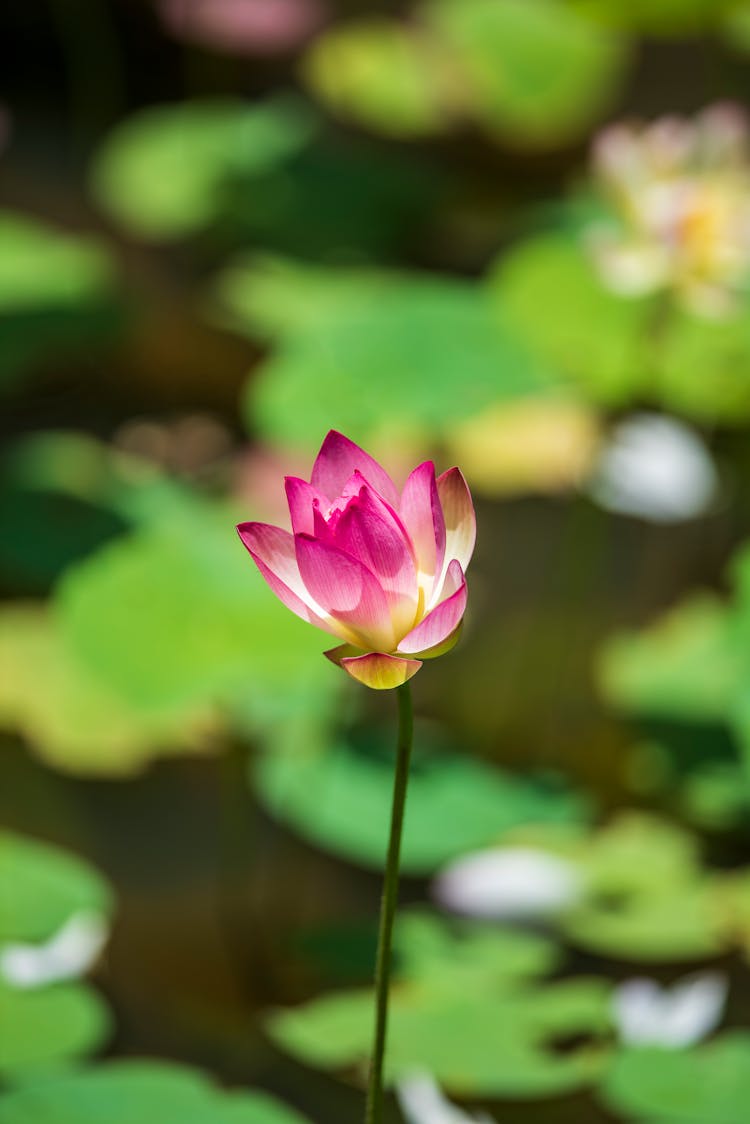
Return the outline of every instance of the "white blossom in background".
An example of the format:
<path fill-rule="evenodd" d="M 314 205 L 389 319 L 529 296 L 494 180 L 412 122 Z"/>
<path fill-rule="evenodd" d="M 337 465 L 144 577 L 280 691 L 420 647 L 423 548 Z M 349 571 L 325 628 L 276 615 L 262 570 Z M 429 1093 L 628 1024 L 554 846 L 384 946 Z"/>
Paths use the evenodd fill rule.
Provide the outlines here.
<path fill-rule="evenodd" d="M 614 1019 L 622 1041 L 630 1046 L 655 1046 L 669 1048 L 683 1048 L 700 1041 L 713 1031 L 721 1020 L 728 992 L 727 980 L 722 974 L 710 972 L 689 977 L 670 987 L 663 987 L 651 979 L 637 978 L 625 982 L 616 989 L 613 1000 Z"/>
<path fill-rule="evenodd" d="M 596 464 L 588 488 L 593 499 L 607 510 L 637 516 L 656 523 L 669 523 L 687 520 L 705 513 L 716 499 L 719 489 L 719 476 L 708 449 L 697 433 L 681 423 L 660 415 L 643 413 L 634 415 L 615 427 Z"/>
<path fill-rule="evenodd" d="M 104 916 L 91 912 L 81 912 L 74 914 L 48 941 L 41 943 L 10 943 L 0 946 L 0 978 L 10 985 L 20 989 L 28 989 L 84 975 L 91 968 L 98 958 L 108 937 L 108 926 Z"/>
<path fill-rule="evenodd" d="M 583 892 L 583 878 L 579 869 L 571 862 L 543 851 L 518 847 L 500 847 L 480 851 L 464 856 L 447 865 L 434 880 L 432 890 L 434 898 L 443 906 L 456 912 L 475 917 L 503 919 L 540 917 L 560 912 L 579 900 Z"/>
<path fill-rule="evenodd" d="M 690 119 L 673 116 L 661 118 L 650 124 L 622 123 L 607 127 L 595 140 L 592 157 L 593 173 L 613 212 L 613 222 L 596 225 L 589 232 L 590 247 L 601 276 L 609 288 L 624 295 L 639 295 L 662 289 L 671 290 L 694 311 L 705 316 L 721 316 L 731 311 L 750 273 L 750 161 L 747 117 L 739 106 L 718 103 Z"/>
<path fill-rule="evenodd" d="M 496 1124 L 487 1114 L 470 1115 L 459 1109 L 445 1098 L 433 1078 L 425 1074 L 417 1074 L 399 1081 L 396 1091 L 399 1104 L 407 1124 Z"/>

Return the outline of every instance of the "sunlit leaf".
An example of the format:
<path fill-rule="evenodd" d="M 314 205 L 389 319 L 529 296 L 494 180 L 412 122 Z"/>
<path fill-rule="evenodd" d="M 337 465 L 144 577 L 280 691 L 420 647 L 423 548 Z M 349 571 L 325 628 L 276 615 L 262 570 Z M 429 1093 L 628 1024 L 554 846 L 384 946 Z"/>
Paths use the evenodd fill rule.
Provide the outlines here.
<path fill-rule="evenodd" d="M 444 862 L 468 850 L 490 844 L 519 824 L 580 822 L 587 815 L 584 802 L 569 792 L 551 790 L 529 779 L 516 778 L 439 745 L 429 731 L 418 730 L 415 757 L 411 775 L 402 849 L 402 869 L 413 874 L 430 872 Z M 376 735 L 355 746 L 340 740 L 317 749 L 303 743 L 281 751 L 274 745 L 254 763 L 254 783 L 262 800 L 272 813 L 315 844 L 355 862 L 380 871 L 386 849 L 394 763 L 389 741 Z"/>
<path fill-rule="evenodd" d="M 698 721 L 724 721 L 729 703 L 739 684 L 740 668 L 729 615 L 725 606 L 712 594 L 697 595 L 673 609 L 648 628 L 635 633 L 623 633 L 610 640 L 600 657 L 599 678 L 606 697 L 620 708 L 654 715 Z"/>
<path fill-rule="evenodd" d="M 642 814 L 623 814 L 588 841 L 579 855 L 589 885 L 584 899 L 561 918 L 561 927 L 568 938 L 589 950 L 627 960 L 646 961 L 700 958 L 719 953 L 729 944 L 729 937 L 718 902 L 716 881 L 704 875 L 699 865 L 695 838 L 675 826 Z"/>
<path fill-rule="evenodd" d="M 581 14 L 611 26 L 657 35 L 699 34 L 714 26 L 741 4 L 742 0 L 583 0 L 582 0 L 569 0 Z"/>
<path fill-rule="evenodd" d="M 117 126 L 99 151 L 92 170 L 92 187 L 101 206 L 127 228 L 147 238 L 168 239 L 186 236 L 208 225 L 220 210 L 225 189 L 234 177 L 259 175 L 279 166 L 309 141 L 315 124 L 303 104 L 284 99 L 256 105 L 239 100 L 217 99 L 146 108 Z"/>
<path fill-rule="evenodd" d="M 653 312 L 652 298 L 625 299 L 607 291 L 597 277 L 593 267 L 576 241 L 564 235 L 548 234 L 529 239 L 502 257 L 490 278 L 490 291 L 495 294 L 502 308 L 527 341 L 563 375 L 582 387 L 595 400 L 614 405 L 627 401 L 647 385 L 649 374 L 648 325 Z"/>
<path fill-rule="evenodd" d="M 626 61 L 625 42 L 584 19 L 565 4 L 549 0 L 430 0 L 421 11 L 454 62 L 457 73 L 453 78 L 471 113 L 489 130 L 521 147 L 557 146 L 577 136 L 604 113 L 622 79 Z"/>
<path fill-rule="evenodd" d="M 153 756 L 208 750 L 217 719 L 204 700 L 188 703 L 181 711 L 166 712 L 140 710 L 75 654 L 62 636 L 55 617 L 42 605 L 9 605 L 0 614 L 0 726 L 21 733 L 36 754 L 55 767 L 66 771 L 110 775 L 125 775 L 140 770 Z"/>
<path fill-rule="evenodd" d="M 303 73 L 311 90 L 336 111 L 378 131 L 399 137 L 419 136 L 444 129 L 449 115 L 442 83 L 442 70 L 445 65 L 437 46 L 414 28 L 384 19 L 371 18 L 355 23 L 335 26 L 318 38 L 306 55 L 303 64 Z"/>
<path fill-rule="evenodd" d="M 89 989 L 77 984 L 57 984 L 32 991 L 16 989 L 0 980 L 0 1024 L 5 1030 L 0 1037 L 0 1075 L 13 1080 L 28 1080 L 31 1073 L 53 1070 L 91 1052 L 103 1043 L 110 1031 L 110 1017 L 102 1001 Z M 0 1105 L 0 1121 L 6 1121 Z"/>
<path fill-rule="evenodd" d="M 237 693 L 253 701 L 258 715 L 265 714 L 281 696 L 287 711 L 327 700 L 339 681 L 322 655 L 328 637 L 292 615 L 271 593 L 236 536 L 234 525 L 243 513 L 205 504 L 192 513 L 149 526 L 111 544 L 75 568 L 68 571 L 59 589 L 56 608 L 64 640 L 90 672 L 137 711 L 166 715 L 180 714 L 203 703 L 227 702 Z"/>
<path fill-rule="evenodd" d="M 32 839 L 3 831 L 0 835 L 0 875 L 3 891 L 0 895 L 0 942 L 15 941 L 42 941 L 50 937 L 76 912 L 86 911 L 107 915 L 111 909 L 111 894 L 103 878 L 85 861 L 61 849 Z"/>
<path fill-rule="evenodd" d="M 49 352 L 58 355 L 62 349 L 78 346 L 83 340 L 94 340 L 111 331 L 113 319 L 114 268 L 108 252 L 98 240 L 87 235 L 64 232 L 20 213 L 0 210 L 0 313 L 4 321 L 0 340 L 0 382 L 15 376 L 26 366 Z"/>
<path fill-rule="evenodd" d="M 199 1072 L 180 1066 L 159 1062 L 125 1060 L 106 1063 L 74 1074 L 35 1081 L 0 1097 L 0 1122 L 6 1124 L 58 1124 L 128 1124 L 204 1124 L 306 1124 L 298 1113 L 267 1094 L 253 1091 L 220 1089 Z"/>
<path fill-rule="evenodd" d="M 443 434 L 459 418 L 474 414 L 491 403 L 535 393 L 546 387 L 545 371 L 491 309 L 482 289 L 473 282 L 420 275 L 394 274 L 357 270 L 270 269 L 262 265 L 259 275 L 251 268 L 234 270 L 226 277 L 222 292 L 235 322 L 254 335 L 265 329 L 278 339 L 274 352 L 248 385 L 245 409 L 250 424 L 275 439 L 314 448 L 328 428 L 335 427 L 362 440 L 403 420 L 427 436 Z M 309 303 L 300 308 L 300 296 L 319 284 Z M 398 403 L 398 417 L 394 419 L 394 403 Z"/>
<path fill-rule="evenodd" d="M 601 1094 L 606 1104 L 635 1124 L 713 1124 L 745 1124 L 750 1093 L 750 1034 L 742 1031 L 730 1031 L 713 1041 L 685 1050 L 627 1049 L 616 1053 L 601 1087 Z"/>
<path fill-rule="evenodd" d="M 608 1026 L 608 994 L 604 981 L 574 979 L 548 986 L 524 981 L 536 958 L 536 971 L 541 974 L 554 960 L 553 948 L 538 937 L 479 926 L 462 926 L 459 935 L 451 937 L 434 920 L 404 949 L 404 924 L 412 920 L 406 917 L 397 935 L 397 948 L 405 953 L 391 997 L 386 1067 L 390 1081 L 419 1070 L 431 1073 L 441 1085 L 459 1094 L 540 1097 L 571 1090 L 593 1079 L 603 1064 L 603 1046 L 596 1043 Z M 271 1034 L 280 1045 L 308 1064 L 334 1069 L 355 1068 L 362 1073 L 370 1047 L 373 995 L 368 991 L 353 991 L 323 997 L 295 1010 L 275 1012 L 268 1021 Z M 578 1035 L 593 1042 L 565 1052 L 555 1051 L 553 1043 Z"/>

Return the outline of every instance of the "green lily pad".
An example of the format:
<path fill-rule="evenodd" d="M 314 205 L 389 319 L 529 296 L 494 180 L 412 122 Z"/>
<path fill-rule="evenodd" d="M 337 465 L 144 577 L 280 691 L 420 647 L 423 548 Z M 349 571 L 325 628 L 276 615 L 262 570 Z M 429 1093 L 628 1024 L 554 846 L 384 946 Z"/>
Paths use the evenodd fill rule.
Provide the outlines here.
<path fill-rule="evenodd" d="M 0 613 L 0 727 L 22 734 L 34 753 L 50 765 L 68 772 L 117 776 L 139 772 L 154 756 L 206 751 L 211 745 L 218 718 L 204 699 L 190 704 L 175 712 L 146 711 L 135 706 L 74 653 L 64 639 L 54 615 L 44 606 L 24 603 L 7 605 Z"/>
<path fill-rule="evenodd" d="M 235 324 L 257 338 L 258 331 L 272 334 L 277 341 L 274 351 L 248 385 L 244 406 L 249 425 L 280 441 L 313 448 L 331 425 L 362 440 L 394 427 L 393 402 L 399 403 L 399 414 L 415 432 L 436 438 L 448 431 L 457 418 L 474 415 L 492 402 L 538 393 L 548 388 L 546 372 L 492 310 L 482 288 L 474 282 L 362 270 L 309 270 L 287 267 L 275 270 L 261 264 L 260 270 L 235 268 L 225 277 L 221 291 Z M 301 294 L 320 284 L 320 290 L 305 308 L 293 307 Z"/>
<path fill-rule="evenodd" d="M 111 1021 L 107 1008 L 94 992 L 79 984 L 57 984 L 36 990 L 17 990 L 0 979 L 0 1024 L 6 1029 L 0 1038 L 0 1075 L 11 1080 L 28 1080 L 30 1074 L 57 1069 L 90 1053 L 103 1044 L 109 1034 Z M 0 1107 L 0 1120 L 4 1119 Z"/>
<path fill-rule="evenodd" d="M 226 1091 L 218 1088 L 199 1072 L 180 1066 L 157 1062 L 127 1060 L 106 1063 L 87 1071 L 35 1082 L 0 1096 L 0 1124 L 28 1124 L 32 1120 L 37 1124 L 101 1124 L 167 1124 L 305 1124 L 304 1118 L 269 1095 L 254 1091 Z"/>
<path fill-rule="evenodd" d="M 376 131 L 399 137 L 413 137 L 442 131 L 446 123 L 446 100 L 441 71 L 444 65 L 437 46 L 415 29 L 383 18 L 371 18 L 354 23 L 334 26 L 317 39 L 303 60 L 303 74 L 311 90 L 334 110 Z"/>
<path fill-rule="evenodd" d="M 0 342 L 0 383 L 18 376 L 26 366 L 49 353 L 57 355 L 62 351 L 99 338 L 111 331 L 114 319 L 113 311 L 114 271 L 112 260 L 102 243 L 90 236 L 63 232 L 30 217 L 10 211 L 0 211 L 0 314 L 3 318 L 3 330 Z"/>
<path fill-rule="evenodd" d="M 577 856 L 586 874 L 587 892 L 582 901 L 563 915 L 559 925 L 568 939 L 591 951 L 621 959 L 648 962 L 681 959 L 699 959 L 722 952 L 731 941 L 718 898 L 718 880 L 703 873 L 699 864 L 696 838 L 676 826 L 641 813 L 623 814 L 587 841 Z"/>
<path fill-rule="evenodd" d="M 103 878 L 85 860 L 51 845 L 4 831 L 0 835 L 0 946 L 45 944 L 79 913 L 107 918 L 113 907 L 111 891 Z M 7 972 L 0 971 L 0 1026 L 6 1029 L 0 1036 L 0 1077 L 16 1081 L 37 1073 L 60 1068 L 100 1047 L 109 1034 L 111 1020 L 106 1006 L 86 984 L 70 981 L 31 986 L 18 984 Z"/>
<path fill-rule="evenodd" d="M 269 715 L 326 712 L 340 679 L 321 654 L 329 638 L 290 613 L 271 593 L 237 538 L 234 525 L 242 515 L 220 506 L 196 504 L 195 511 L 141 529 L 114 542 L 67 573 L 58 589 L 55 607 L 62 637 L 75 657 L 106 687 L 136 711 L 167 717 L 193 712 L 198 705 L 226 703 L 239 696 L 259 723 Z"/>
<path fill-rule="evenodd" d="M 391 995 L 386 1071 L 390 1083 L 416 1070 L 430 1072 L 441 1085 L 457 1093 L 480 1096 L 543 1097 L 572 1090 L 594 1079 L 603 1064 L 604 1049 L 599 1040 L 609 1026 L 607 984 L 598 980 L 572 980 L 550 985 L 536 984 L 528 978 L 545 970 L 555 961 L 554 946 L 532 935 L 465 925 L 455 937 L 435 919 L 419 921 L 423 931 L 408 936 L 409 917 L 405 917 L 397 931 L 397 950 L 403 957 Z M 372 1034 L 373 992 L 355 991 L 326 996 L 295 1010 L 274 1012 L 267 1023 L 274 1041 L 303 1061 L 327 1069 L 364 1069 Z M 593 1038 L 594 1044 L 563 1053 L 555 1051 L 554 1042 L 579 1034 Z"/>
<path fill-rule="evenodd" d="M 414 875 L 429 873 L 451 858 L 499 840 L 505 832 L 522 824 L 580 823 L 588 817 L 585 801 L 564 790 L 556 790 L 530 779 L 515 778 L 463 754 L 449 751 L 427 732 L 418 730 L 409 787 L 402 848 L 402 870 Z M 381 871 L 386 850 L 394 764 L 390 744 L 376 735 L 365 744 L 353 745 L 340 739 L 315 749 L 303 743 L 283 750 L 273 743 L 253 764 L 253 785 L 268 810 L 312 843 L 354 862 Z"/>
<path fill-rule="evenodd" d="M 92 189 L 102 208 L 135 234 L 152 239 L 174 239 L 189 235 L 209 225 L 220 212 L 225 188 L 236 178 L 262 174 L 281 165 L 309 142 L 316 124 L 304 105 L 287 98 L 256 105 L 233 99 L 215 99 L 146 108 L 117 126 L 98 152 L 92 171 Z"/>
<path fill-rule="evenodd" d="M 745 1124 L 750 1097 L 750 1034 L 742 1031 L 726 1032 L 714 1041 L 684 1050 L 626 1049 L 616 1054 L 601 1086 L 601 1094 L 605 1104 L 635 1124 L 709 1124 Z"/>
<path fill-rule="evenodd" d="M 420 12 L 453 62 L 460 80 L 454 82 L 470 111 L 487 129 L 521 147 L 555 147 L 579 136 L 605 113 L 621 83 L 627 60 L 626 42 L 580 16 L 566 4 L 548 0 L 430 0 Z"/>
<path fill-rule="evenodd" d="M 648 325 L 653 313 L 652 298 L 625 299 L 608 291 L 601 283 L 578 241 L 567 235 L 554 233 L 536 236 L 523 242 L 502 257 L 489 278 L 489 290 L 511 322 L 547 363 L 597 401 L 611 406 L 626 402 L 646 385 L 650 362 L 647 346 Z"/>
<path fill-rule="evenodd" d="M 3 889 L 0 899 L 0 941 L 39 942 L 51 938 L 74 913 L 87 911 L 107 916 L 113 907 L 111 893 L 105 881 L 93 867 L 75 855 L 41 842 L 3 831 L 0 835 L 0 879 Z"/>
<path fill-rule="evenodd" d="M 607 700 L 623 710 L 697 722 L 724 721 L 728 707 L 739 685 L 741 672 L 737 649 L 733 639 L 732 622 L 726 606 L 713 594 L 699 594 L 682 603 L 647 628 L 637 632 L 619 634 L 606 645 L 599 658 L 598 674 L 601 687 Z"/>
<path fill-rule="evenodd" d="M 611 26 L 645 33 L 651 35 L 672 35 L 701 34 L 718 23 L 740 5 L 742 0 L 644 0 L 571 0 L 572 4 L 581 14 Z"/>

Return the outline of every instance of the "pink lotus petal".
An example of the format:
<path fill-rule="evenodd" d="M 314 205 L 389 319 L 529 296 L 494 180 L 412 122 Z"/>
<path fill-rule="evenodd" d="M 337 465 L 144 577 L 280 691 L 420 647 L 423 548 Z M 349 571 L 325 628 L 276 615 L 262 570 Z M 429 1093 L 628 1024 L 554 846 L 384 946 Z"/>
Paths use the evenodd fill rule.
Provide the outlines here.
<path fill-rule="evenodd" d="M 434 463 L 427 461 L 415 468 L 406 481 L 402 495 L 400 507 L 401 515 L 415 548 L 420 576 L 420 583 L 424 588 L 427 598 L 431 595 L 435 578 L 442 572 L 446 537 L 445 522 L 436 483 Z"/>
<path fill-rule="evenodd" d="M 458 468 L 451 468 L 437 478 L 437 488 L 445 520 L 446 534 L 445 559 L 446 564 L 456 558 L 460 563 L 464 573 L 473 554 L 476 536 L 476 517 L 470 493 L 464 477 Z"/>
<path fill-rule="evenodd" d="M 467 599 L 467 592 L 465 579 L 459 563 L 454 559 L 449 565 L 444 586 L 446 597 L 433 609 L 420 622 L 398 645 L 398 652 L 410 655 L 428 655 L 434 649 L 442 645 L 459 626 L 464 616 Z"/>
<path fill-rule="evenodd" d="M 311 478 L 312 485 L 324 494 L 332 503 L 340 495 L 355 471 L 359 471 L 365 479 L 395 510 L 398 506 L 398 492 L 392 480 L 382 467 L 369 455 L 353 442 L 336 431 L 331 430 L 324 440 L 313 467 Z"/>
<path fill-rule="evenodd" d="M 334 544 L 363 563 L 375 576 L 392 603 L 405 598 L 411 602 L 412 620 L 416 611 L 418 594 L 414 553 L 408 534 L 396 512 L 364 482 L 359 493 L 351 499 L 340 515 L 334 531 Z"/>
<path fill-rule="evenodd" d="M 163 22 L 175 37 L 234 54 L 271 54 L 292 48 L 309 37 L 322 21 L 324 12 L 319 0 L 157 0 Z"/>
<path fill-rule="evenodd" d="M 237 529 L 240 539 L 253 558 L 261 574 L 277 597 L 299 617 L 336 636 L 343 638 L 342 631 L 313 602 L 303 583 L 297 562 L 294 538 L 289 532 L 268 524 L 248 522 L 238 525 Z"/>
<path fill-rule="evenodd" d="M 314 502 L 325 504 L 325 497 L 310 484 L 300 478 L 288 476 L 284 480 L 293 533 L 313 534 L 315 525 L 314 516 Z"/>
<path fill-rule="evenodd" d="M 310 595 L 330 616 L 346 625 L 350 634 L 347 638 L 365 649 L 371 648 L 388 651 L 395 647 L 395 635 L 386 595 L 372 572 L 358 560 L 335 546 L 307 535 L 295 535 L 296 555 L 303 582 Z"/>
<path fill-rule="evenodd" d="M 377 652 L 364 655 L 340 658 L 339 665 L 352 677 L 372 689 L 393 689 L 403 684 L 415 675 L 422 665 L 421 661 L 401 658 Z"/>

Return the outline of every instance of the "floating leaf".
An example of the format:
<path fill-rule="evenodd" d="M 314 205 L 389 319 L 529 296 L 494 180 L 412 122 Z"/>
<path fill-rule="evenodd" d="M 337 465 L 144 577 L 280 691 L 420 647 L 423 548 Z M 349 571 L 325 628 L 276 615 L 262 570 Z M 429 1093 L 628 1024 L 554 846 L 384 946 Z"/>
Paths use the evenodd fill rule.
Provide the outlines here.
<path fill-rule="evenodd" d="M 603 1047 L 583 1046 L 565 1053 L 555 1051 L 554 1042 L 579 1034 L 597 1039 L 608 1028 L 608 995 L 604 981 L 571 980 L 549 986 L 523 982 L 530 973 L 543 971 L 554 961 L 554 948 L 537 936 L 465 924 L 454 937 L 436 920 L 421 921 L 417 934 L 408 935 L 408 915 L 397 929 L 397 950 L 405 955 L 391 996 L 386 1071 L 391 1082 L 414 1071 L 429 1071 L 441 1085 L 457 1093 L 488 1096 L 537 1097 L 561 1093 L 591 1081 L 602 1067 Z M 370 1048 L 373 994 L 367 990 L 325 996 L 295 1010 L 274 1013 L 268 1023 L 273 1039 L 302 1060 L 323 1068 L 363 1067 Z"/>
<path fill-rule="evenodd" d="M 202 699 L 225 699 L 235 692 L 252 693 L 262 702 L 264 694 L 283 692 L 288 706 L 292 699 L 310 698 L 332 681 L 331 668 L 320 656 L 326 638 L 288 612 L 273 596 L 248 559 L 233 530 L 238 513 L 206 506 L 194 518 L 174 520 L 158 527 L 149 527 L 112 544 L 67 574 L 59 590 L 57 609 L 64 637 L 84 662 L 136 708 L 166 713 Z"/>
<path fill-rule="evenodd" d="M 309 111 L 300 103 L 285 98 L 256 105 L 239 100 L 219 99 L 211 101 L 196 101 L 145 109 L 120 124 L 101 147 L 92 170 L 93 189 L 101 206 L 127 228 L 146 238 L 169 239 L 187 236 L 211 223 L 221 209 L 223 193 L 233 178 L 262 174 L 279 166 L 308 143 L 315 126 Z"/>
<path fill-rule="evenodd" d="M 15 376 L 26 366 L 47 354 L 97 338 L 111 331 L 113 319 L 112 301 L 114 273 L 112 262 L 105 248 L 97 239 L 81 234 L 65 233 L 29 217 L 9 211 L 0 211 L 0 314 L 4 320 L 0 343 L 0 382 Z"/>
<path fill-rule="evenodd" d="M 112 895 L 104 879 L 86 861 L 56 847 L 4 831 L 0 836 L 0 951 L 19 945 L 41 947 L 78 915 L 105 919 L 112 910 Z M 70 981 L 41 986 L 17 982 L 4 958 L 0 963 L 0 1024 L 6 1031 L 0 1035 L 0 1076 L 15 1079 L 67 1064 L 95 1049 L 105 1040 L 111 1026 L 108 1011 L 97 995 L 84 985 Z"/>
<path fill-rule="evenodd" d="M 740 668 L 732 634 L 731 619 L 724 604 L 714 594 L 695 595 L 662 617 L 653 626 L 635 633 L 622 633 L 609 642 L 600 657 L 599 670 L 600 683 L 607 698 L 619 708 L 665 717 L 708 722 L 723 721 L 740 679 Z"/>
<path fill-rule="evenodd" d="M 547 385 L 544 369 L 493 313 L 481 288 L 473 282 L 359 270 L 309 270 L 287 267 L 275 270 L 262 265 L 258 274 L 251 268 L 233 270 L 225 279 L 222 292 L 235 319 L 253 335 L 265 329 L 280 338 L 274 353 L 248 386 L 245 409 L 250 424 L 274 439 L 313 448 L 331 426 L 364 439 L 393 425 L 393 402 L 399 402 L 399 415 L 420 432 L 437 436 L 451 429 L 457 418 L 470 416 L 494 402 L 541 392 Z M 304 309 L 294 303 L 319 282 L 320 290 Z"/>
<path fill-rule="evenodd" d="M 125 1060 L 110 1062 L 75 1074 L 35 1081 L 0 1097 L 0 1124 L 28 1124 L 33 1119 L 36 1124 L 98 1124 L 106 1120 L 108 1124 L 162 1124 L 306 1124 L 300 1115 L 267 1094 L 253 1091 L 228 1091 L 220 1089 L 198 1072 L 185 1067 L 158 1062 Z"/>
<path fill-rule="evenodd" d="M 66 771 L 107 775 L 127 775 L 141 769 L 155 755 L 205 751 L 210 746 L 217 719 L 204 699 L 186 705 L 181 711 L 168 713 L 140 710 L 101 677 L 72 651 L 60 632 L 57 621 L 47 608 L 37 604 L 8 605 L 0 613 L 0 726 L 18 731 L 48 764 Z"/>
<path fill-rule="evenodd" d="M 623 814 L 587 842 L 578 856 L 587 877 L 588 891 L 583 900 L 561 917 L 561 928 L 568 938 L 589 950 L 627 960 L 648 961 L 700 958 L 716 954 L 724 949 L 730 940 L 717 899 L 717 882 L 701 873 L 694 838 L 673 825 L 642 814 Z"/>
<path fill-rule="evenodd" d="M 653 315 L 653 298 L 625 299 L 605 289 L 578 243 L 567 235 L 546 234 L 525 241 L 503 257 L 489 279 L 490 292 L 495 294 L 501 308 L 529 343 L 537 348 L 543 359 L 584 390 L 595 400 L 614 405 L 625 402 L 647 385 L 650 363 L 647 339 L 649 322 Z"/>
<path fill-rule="evenodd" d="M 85 912 L 107 915 L 111 909 L 111 894 L 103 878 L 85 861 L 56 847 L 4 831 L 0 836 L 0 873 L 3 889 L 0 899 L 0 941 L 41 942 L 52 936 L 76 913 Z"/>
<path fill-rule="evenodd" d="M 653 295 L 621 296 L 605 288 L 585 250 L 585 237 L 580 231 L 574 235 L 558 233 L 533 236 L 502 257 L 489 278 L 489 288 L 503 314 L 540 358 L 597 402 L 613 406 L 646 399 L 697 420 L 741 421 L 750 415 L 750 308 L 745 303 L 736 314 L 717 320 L 694 315 Z"/>
<path fill-rule="evenodd" d="M 724 1124 L 745 1124 L 750 1097 L 750 1034 L 742 1031 L 730 1031 L 711 1042 L 684 1050 L 628 1049 L 616 1053 L 601 1086 L 601 1094 L 606 1104 L 636 1124 Z"/>
<path fill-rule="evenodd" d="M 102 1001 L 89 989 L 77 984 L 56 984 L 36 990 L 18 990 L 0 980 L 0 1025 L 6 1029 L 0 1037 L 0 1075 L 15 1080 L 28 1080 L 31 1073 L 55 1069 L 90 1053 L 102 1044 L 110 1031 L 110 1017 Z M 3 1109 L 0 1105 L 0 1121 L 4 1122 Z"/>
<path fill-rule="evenodd" d="M 581 14 L 611 26 L 657 35 L 699 34 L 714 26 L 735 9 L 743 0 L 639 0 L 572 0 L 572 4 Z"/>
<path fill-rule="evenodd" d="M 414 28 L 381 18 L 372 18 L 354 23 L 334 26 L 317 39 L 303 61 L 303 74 L 312 91 L 336 111 L 380 132 L 399 137 L 413 137 L 440 131 L 445 127 L 447 114 L 441 72 L 444 62 L 436 45 Z"/>
<path fill-rule="evenodd" d="M 452 60 L 461 79 L 454 79 L 469 109 L 486 128 L 517 145 L 530 148 L 560 145 L 582 133 L 605 112 L 622 80 L 627 59 L 624 41 L 582 18 L 567 5 L 549 0 L 430 0 L 421 13 Z"/>
<path fill-rule="evenodd" d="M 566 791 L 555 791 L 527 779 L 517 778 L 435 744 L 434 736 L 418 731 L 404 830 L 401 868 L 412 874 L 430 873 L 445 861 L 472 849 L 490 844 L 519 824 L 575 823 L 586 817 L 585 803 Z M 313 843 L 357 863 L 381 870 L 386 847 L 394 767 L 389 745 L 376 736 L 367 744 L 355 746 L 340 739 L 316 750 L 308 745 L 292 745 L 282 752 L 274 745 L 255 762 L 253 777 L 258 794 L 270 811 Z"/>

